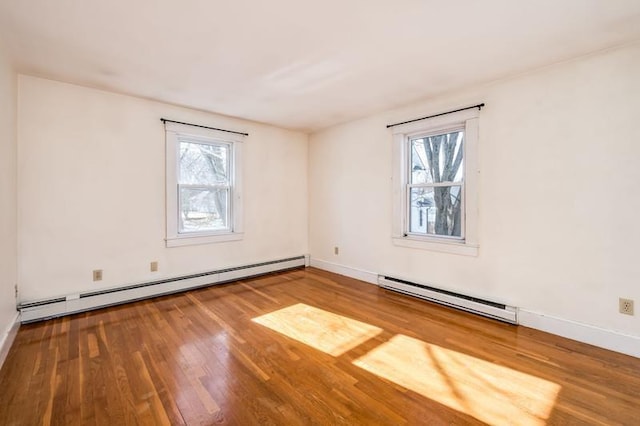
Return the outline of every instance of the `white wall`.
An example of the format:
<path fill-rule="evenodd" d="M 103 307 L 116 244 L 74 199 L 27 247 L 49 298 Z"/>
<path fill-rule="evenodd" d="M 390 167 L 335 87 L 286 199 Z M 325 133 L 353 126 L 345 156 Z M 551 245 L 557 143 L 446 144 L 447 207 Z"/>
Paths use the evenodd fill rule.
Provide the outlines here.
<path fill-rule="evenodd" d="M 17 282 L 17 256 L 16 205 L 17 201 L 16 184 L 16 122 L 17 84 L 16 73 L 0 48 L 0 366 L 2 362 L 2 343 L 15 318 L 16 312 L 16 303 L 14 295 L 14 286 Z"/>
<path fill-rule="evenodd" d="M 307 253 L 307 135 L 256 123 L 201 112 L 122 95 L 21 75 L 19 79 L 18 143 L 19 275 L 21 301 L 28 301 L 273 259 Z M 244 175 L 245 236 L 243 241 L 183 247 L 165 248 L 164 173 L 164 132 L 161 117 L 251 133 L 244 145 L 245 158 Z M 92 282 L 92 269 L 104 269 L 104 279 L 100 282 Z M 158 261 L 160 269 L 156 274 L 149 272 L 149 261 Z"/>
<path fill-rule="evenodd" d="M 640 239 L 640 125 L 640 44 L 560 64 L 483 87 L 474 88 L 330 128 L 312 135 L 309 144 L 310 248 L 312 259 L 326 267 L 345 267 L 358 275 L 357 270 L 399 276 L 514 305 L 538 313 L 640 337 L 640 312 L 633 317 L 618 314 L 618 297 L 632 298 L 640 305 L 639 265 L 637 243 Z M 480 256 L 468 257 L 393 246 L 391 238 L 391 134 L 385 125 L 481 102 L 487 103 L 480 115 Z M 338 257 L 332 253 L 336 244 L 341 248 Z"/>

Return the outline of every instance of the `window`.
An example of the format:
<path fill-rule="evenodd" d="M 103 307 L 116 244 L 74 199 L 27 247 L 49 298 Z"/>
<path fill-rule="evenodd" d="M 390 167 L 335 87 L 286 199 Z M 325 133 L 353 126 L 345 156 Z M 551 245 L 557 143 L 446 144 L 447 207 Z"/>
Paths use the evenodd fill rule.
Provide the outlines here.
<path fill-rule="evenodd" d="M 477 186 L 478 110 L 468 110 L 393 127 L 394 135 L 394 189 L 393 240 L 396 245 L 467 255 L 477 255 L 478 250 L 477 231 Z"/>
<path fill-rule="evenodd" d="M 464 239 L 464 218 L 463 211 L 464 189 L 464 128 L 459 128 L 446 131 L 441 131 L 433 135 L 416 136 L 408 138 L 409 147 L 408 182 L 407 187 L 409 204 L 408 213 L 409 213 L 407 234 L 422 236 L 428 235 L 456 239 Z"/>
<path fill-rule="evenodd" d="M 242 239 L 242 192 L 240 174 L 243 136 L 225 132 L 166 122 L 166 150 L 167 247 L 235 240 Z"/>

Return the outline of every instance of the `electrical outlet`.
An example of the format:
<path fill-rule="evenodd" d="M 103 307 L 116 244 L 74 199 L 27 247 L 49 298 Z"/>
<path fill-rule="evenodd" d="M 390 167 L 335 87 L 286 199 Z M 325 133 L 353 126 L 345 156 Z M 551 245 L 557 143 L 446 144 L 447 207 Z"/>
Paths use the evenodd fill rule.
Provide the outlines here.
<path fill-rule="evenodd" d="M 153 272 L 157 272 L 158 270 L 158 263 L 157 261 L 154 261 L 150 262 L 150 271 Z"/>
<path fill-rule="evenodd" d="M 15 296 L 16 301 L 18 298 L 18 286 L 16 283 L 14 286 Z"/>
<path fill-rule="evenodd" d="M 100 269 L 96 270 L 93 270 L 93 281 L 101 281 L 103 277 L 103 271 Z"/>
<path fill-rule="evenodd" d="M 634 315 L 634 301 L 630 299 L 619 298 L 619 312 L 622 314 L 630 315 Z"/>
<path fill-rule="evenodd" d="M 339 248 L 340 247 L 336 246 L 334 248 L 334 255 L 339 255 Z"/>

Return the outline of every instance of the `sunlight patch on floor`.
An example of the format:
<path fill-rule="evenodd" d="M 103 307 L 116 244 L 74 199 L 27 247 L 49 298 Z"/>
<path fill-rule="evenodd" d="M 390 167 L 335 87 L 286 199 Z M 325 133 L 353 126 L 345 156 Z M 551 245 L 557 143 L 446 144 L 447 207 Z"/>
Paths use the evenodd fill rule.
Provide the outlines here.
<path fill-rule="evenodd" d="M 497 424 L 544 425 L 553 407 L 561 387 L 555 383 L 496 364 L 403 335 L 397 335 L 352 363 L 378 376 L 402 386 L 448 407 L 467 414 L 483 422 Z"/>
<path fill-rule="evenodd" d="M 332 356 L 339 356 L 382 332 L 381 328 L 301 303 L 299 303 L 252 319 L 252 321 L 262 325 Z"/>

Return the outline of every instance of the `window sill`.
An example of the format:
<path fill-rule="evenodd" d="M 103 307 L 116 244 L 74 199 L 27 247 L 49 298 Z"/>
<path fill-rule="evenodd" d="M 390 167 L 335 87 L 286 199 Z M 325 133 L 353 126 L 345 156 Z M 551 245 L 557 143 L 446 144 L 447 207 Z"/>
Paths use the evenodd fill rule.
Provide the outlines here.
<path fill-rule="evenodd" d="M 478 257 L 479 247 L 477 244 L 473 244 L 466 242 L 438 241 L 407 237 L 394 237 L 392 238 L 394 245 L 399 246 L 417 249 L 427 250 L 453 254 Z"/>
<path fill-rule="evenodd" d="M 183 236 L 168 238 L 166 240 L 166 247 L 175 247 L 216 243 L 242 240 L 244 233 L 230 233 L 228 234 L 211 235 L 201 236 Z"/>

